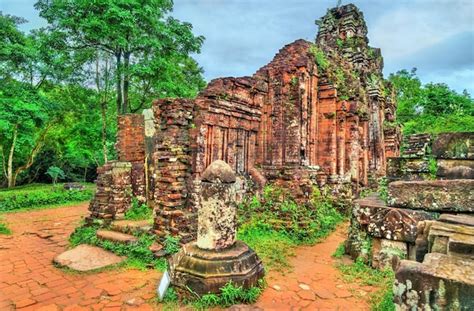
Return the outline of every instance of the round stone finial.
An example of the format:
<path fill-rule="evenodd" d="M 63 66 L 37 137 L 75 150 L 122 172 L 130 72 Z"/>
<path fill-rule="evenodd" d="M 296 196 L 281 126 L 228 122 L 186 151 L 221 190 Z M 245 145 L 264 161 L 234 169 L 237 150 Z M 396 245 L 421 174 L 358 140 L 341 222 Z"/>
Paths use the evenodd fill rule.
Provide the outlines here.
<path fill-rule="evenodd" d="M 224 161 L 220 160 L 216 160 L 209 165 L 203 173 L 200 179 L 204 182 L 215 183 L 235 183 L 236 177 L 235 173 L 232 169 L 229 164 Z"/>

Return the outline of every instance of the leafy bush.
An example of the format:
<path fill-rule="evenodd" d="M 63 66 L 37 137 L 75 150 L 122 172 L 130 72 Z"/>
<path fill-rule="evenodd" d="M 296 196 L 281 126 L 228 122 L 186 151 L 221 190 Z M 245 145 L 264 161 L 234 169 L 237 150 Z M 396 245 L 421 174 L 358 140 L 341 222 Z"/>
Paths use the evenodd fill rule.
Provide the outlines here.
<path fill-rule="evenodd" d="M 86 189 L 82 190 L 67 190 L 63 189 L 62 185 L 58 184 L 57 186 L 47 185 L 34 185 L 4 190 L 0 190 L 0 212 L 5 211 L 10 211 L 20 209 L 25 209 L 38 208 L 43 206 L 54 205 L 72 202 L 78 202 L 90 200 L 93 196 L 94 188 L 92 185 L 87 185 Z"/>
<path fill-rule="evenodd" d="M 50 176 L 54 185 L 56 185 L 58 179 L 64 179 L 65 177 L 64 171 L 60 168 L 55 166 L 50 166 L 52 167 L 49 167 L 46 173 L 46 174 Z"/>
<path fill-rule="evenodd" d="M 140 203 L 137 198 L 132 198 L 132 202 L 131 207 L 125 214 L 125 219 L 130 220 L 144 220 L 151 219 L 153 211 L 150 207 L 145 204 L 140 204 Z"/>
<path fill-rule="evenodd" d="M 176 237 L 168 235 L 168 236 L 165 237 L 164 245 L 164 249 L 167 254 L 173 254 L 178 252 L 180 248 L 179 239 L 180 238 Z"/>
<path fill-rule="evenodd" d="M 315 45 L 312 45 L 309 50 L 309 51 L 313 56 L 316 63 L 320 69 L 324 72 L 329 68 L 330 64 L 330 63 L 323 50 L 322 50 Z"/>

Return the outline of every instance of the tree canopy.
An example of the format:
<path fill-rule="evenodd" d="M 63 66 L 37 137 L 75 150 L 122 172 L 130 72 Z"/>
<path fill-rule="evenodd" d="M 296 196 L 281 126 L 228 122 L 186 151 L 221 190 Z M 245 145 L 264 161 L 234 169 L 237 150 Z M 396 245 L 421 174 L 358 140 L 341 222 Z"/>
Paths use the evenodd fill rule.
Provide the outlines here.
<path fill-rule="evenodd" d="M 52 180 L 47 173 L 49 168 L 62 169 L 67 180 L 93 180 L 96 167 L 115 157 L 113 146 L 115 141 L 117 114 L 130 113 L 139 113 L 150 106 L 153 99 L 165 97 L 194 97 L 205 85 L 202 75 L 202 70 L 191 55 L 199 52 L 204 38 L 193 34 L 191 24 L 177 20 L 171 16 L 173 4 L 170 0 L 72 0 L 39 0 L 34 6 L 47 21 L 47 26 L 24 33 L 18 27 L 27 20 L 20 17 L 0 14 L 0 106 L 5 107 L 0 112 L 0 184 L 12 186 L 18 183 Z"/>
<path fill-rule="evenodd" d="M 410 71 L 402 70 L 390 75 L 389 79 L 395 87 L 397 94 L 398 105 L 397 112 L 397 120 L 403 127 L 404 134 L 425 133 L 455 132 L 468 131 L 474 131 L 474 102 L 470 95 L 465 91 L 461 94 L 449 88 L 446 84 L 438 83 L 429 83 L 425 85 L 422 84 L 416 73 L 416 67 Z"/>

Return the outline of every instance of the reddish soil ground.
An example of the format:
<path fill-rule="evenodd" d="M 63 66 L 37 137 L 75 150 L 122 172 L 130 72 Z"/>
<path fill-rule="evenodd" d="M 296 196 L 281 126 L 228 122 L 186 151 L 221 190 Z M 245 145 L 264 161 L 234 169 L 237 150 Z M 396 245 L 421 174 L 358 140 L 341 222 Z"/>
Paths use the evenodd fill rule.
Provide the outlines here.
<path fill-rule="evenodd" d="M 299 247 L 296 251 L 296 256 L 292 258 L 290 262 L 294 268 L 289 272 L 283 275 L 277 272 L 270 272 L 267 276 L 268 287 L 255 305 L 265 310 L 370 310 L 367 297 L 369 293 L 377 289 L 370 287 L 344 283 L 341 278 L 340 271 L 335 267 L 338 260 L 331 257 L 337 248 L 346 238 L 348 224 L 342 225 L 324 241 L 313 246 Z M 346 258 L 344 261 L 351 261 Z"/>
<path fill-rule="evenodd" d="M 158 271 L 141 271 L 120 269 L 90 274 L 66 272 L 53 266 L 52 259 L 67 248 L 69 235 L 87 213 L 87 203 L 76 206 L 1 215 L 13 231 L 11 236 L 0 235 L 0 310 L 143 310 L 162 309 L 154 301 L 155 288 L 161 275 Z M 365 310 L 369 309 L 364 297 L 372 288 L 362 288 L 354 284 L 345 284 L 339 278 L 339 272 L 334 266 L 335 260 L 330 256 L 344 239 L 346 226 L 342 226 L 325 241 L 312 247 L 300 247 L 295 251 L 296 256 L 290 260 L 295 269 L 283 275 L 272 271 L 267 277 L 268 287 L 255 305 L 266 310 Z"/>

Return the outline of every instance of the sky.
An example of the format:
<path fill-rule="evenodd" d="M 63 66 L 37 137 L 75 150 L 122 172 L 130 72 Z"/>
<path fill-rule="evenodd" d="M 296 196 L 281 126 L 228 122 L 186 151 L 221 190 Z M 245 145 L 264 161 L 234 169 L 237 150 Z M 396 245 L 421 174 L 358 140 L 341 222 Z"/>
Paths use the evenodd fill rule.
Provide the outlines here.
<path fill-rule="evenodd" d="M 474 96 L 474 0 L 352 0 L 363 12 L 368 27 L 370 46 L 381 48 L 385 66 L 384 71 L 385 76 L 402 69 L 418 68 L 417 72 L 423 83 L 442 82 L 460 92 L 465 89 Z M 218 77 L 251 75 L 258 69 L 268 63 L 283 46 L 300 38 L 313 41 L 318 31 L 314 21 L 324 15 L 327 9 L 338 4 L 336 0 L 175 0 L 173 16 L 179 19 L 193 24 L 195 34 L 206 37 L 201 53 L 194 57 L 204 69 L 204 75 L 207 81 Z M 36 0 L 0 0 L 0 9 L 3 13 L 25 17 L 29 22 L 21 27 L 25 31 L 45 25 L 45 21 L 39 17 L 33 6 Z M 345 5 L 351 1 L 341 1 Z"/>

